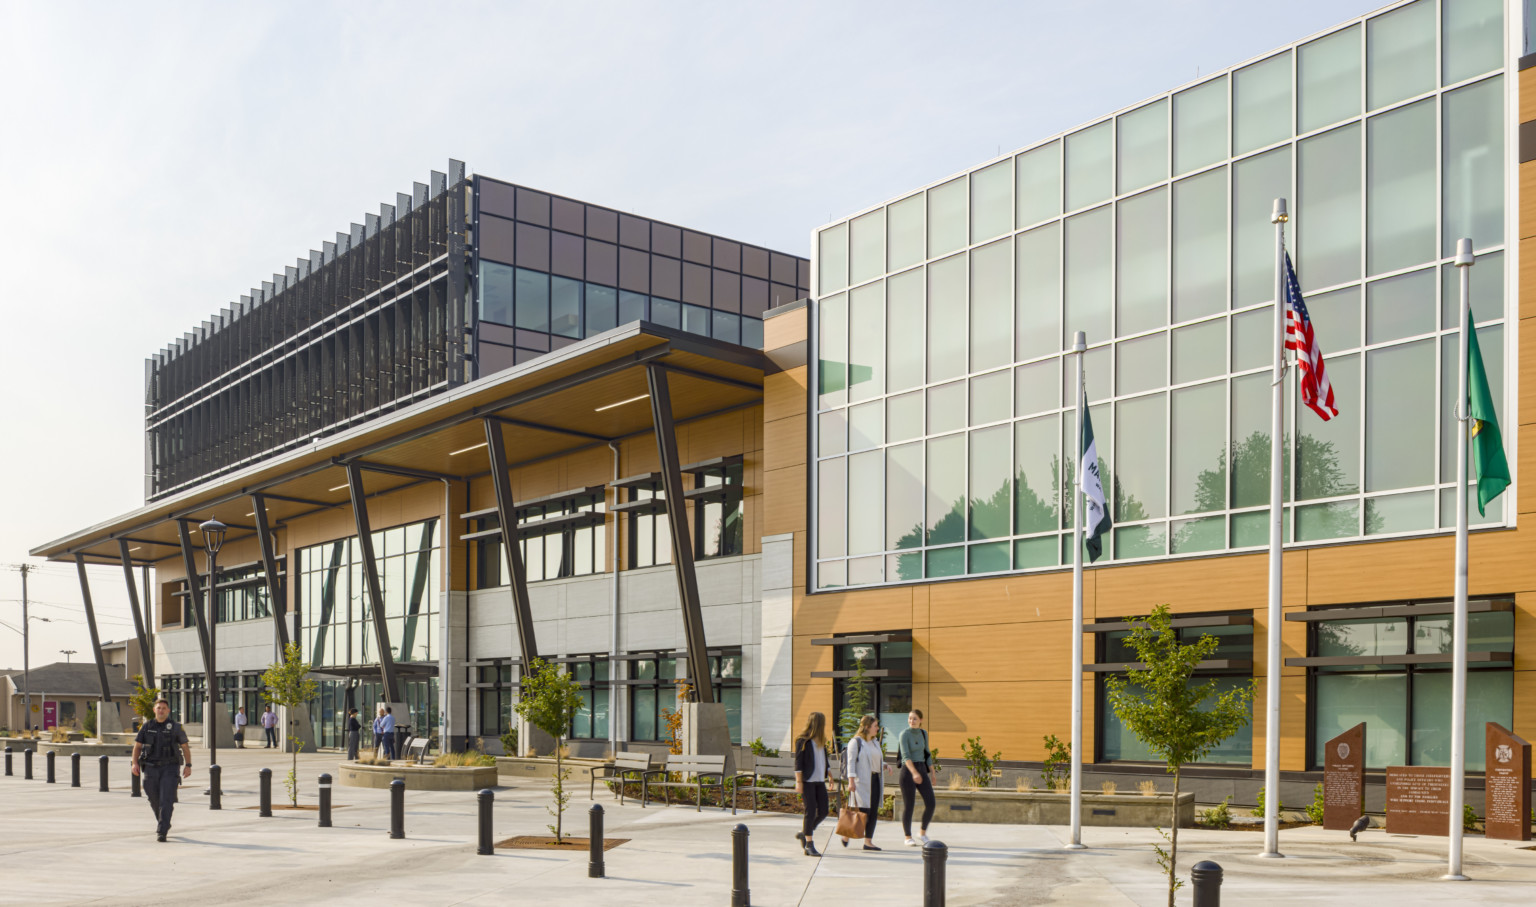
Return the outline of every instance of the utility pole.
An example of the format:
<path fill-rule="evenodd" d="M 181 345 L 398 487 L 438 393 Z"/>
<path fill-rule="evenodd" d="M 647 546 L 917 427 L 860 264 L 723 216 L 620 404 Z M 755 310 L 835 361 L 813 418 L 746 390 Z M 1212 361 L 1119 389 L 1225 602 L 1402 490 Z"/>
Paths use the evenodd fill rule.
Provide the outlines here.
<path fill-rule="evenodd" d="M 31 707 L 29 677 L 29 637 L 30 623 L 28 615 L 28 596 L 27 583 L 31 565 L 23 563 L 19 567 L 21 578 L 23 616 L 23 659 L 24 663 L 23 676 L 23 696 L 25 728 L 31 730 Z"/>

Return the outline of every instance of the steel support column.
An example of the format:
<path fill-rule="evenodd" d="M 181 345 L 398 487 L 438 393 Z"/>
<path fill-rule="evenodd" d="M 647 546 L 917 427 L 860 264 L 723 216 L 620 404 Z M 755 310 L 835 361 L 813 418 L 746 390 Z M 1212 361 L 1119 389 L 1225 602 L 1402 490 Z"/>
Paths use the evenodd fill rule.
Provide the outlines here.
<path fill-rule="evenodd" d="M 97 668 L 103 703 L 110 703 L 112 698 L 100 642 L 89 585 L 84 557 L 77 552 L 75 558 L 94 659 Z"/>
<path fill-rule="evenodd" d="M 202 580 L 196 566 L 195 554 L 192 547 L 187 523 L 183 521 L 177 522 L 183 562 L 187 578 L 189 595 L 185 606 L 190 608 L 198 639 L 205 677 L 212 677 L 209 673 L 211 663 L 209 641 L 206 625 L 204 621 Z"/>
<path fill-rule="evenodd" d="M 153 687 L 153 662 L 151 648 L 146 635 L 145 621 L 141 614 L 138 588 L 135 581 L 128 543 L 119 539 L 119 547 L 123 569 L 137 641 L 141 656 L 141 662 L 145 687 Z"/>
<path fill-rule="evenodd" d="M 404 692 L 397 683 L 394 659 L 391 651 L 387 624 L 384 613 L 385 605 L 373 543 L 365 493 L 362 480 L 362 468 L 356 461 L 345 463 L 358 540 L 359 548 L 363 561 L 365 586 L 369 596 L 371 617 L 377 646 L 381 679 L 387 702 L 401 703 L 405 701 Z"/>
<path fill-rule="evenodd" d="M 258 493 L 251 496 L 268 592 L 270 609 L 274 621 L 279 649 L 279 658 L 283 657 L 289 644 L 288 628 L 286 624 L 287 604 L 285 594 L 285 585 L 278 577 L 276 558 L 269 529 L 265 497 Z"/>
<path fill-rule="evenodd" d="M 505 441 L 500 422 L 488 416 L 483 421 L 486 434 L 491 473 L 502 539 L 509 566 L 514 618 L 517 629 L 524 673 L 531 672 L 538 653 L 527 585 L 525 563 L 518 543 L 516 514 L 507 463 Z"/>
<path fill-rule="evenodd" d="M 702 612 L 676 438 L 666 369 L 654 364 L 647 364 L 646 371 L 661 468 L 662 481 L 667 508 L 672 554 L 682 611 L 690 679 L 698 702 L 715 702 L 710 675 Z"/>

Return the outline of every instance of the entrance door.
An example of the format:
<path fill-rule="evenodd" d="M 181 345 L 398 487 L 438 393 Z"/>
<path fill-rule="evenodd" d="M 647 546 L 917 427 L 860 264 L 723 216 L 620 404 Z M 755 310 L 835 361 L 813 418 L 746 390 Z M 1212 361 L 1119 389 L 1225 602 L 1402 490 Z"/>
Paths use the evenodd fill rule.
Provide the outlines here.
<path fill-rule="evenodd" d="M 51 730 L 57 726 L 58 709 L 58 705 L 57 701 L 45 700 L 43 704 L 43 730 Z"/>

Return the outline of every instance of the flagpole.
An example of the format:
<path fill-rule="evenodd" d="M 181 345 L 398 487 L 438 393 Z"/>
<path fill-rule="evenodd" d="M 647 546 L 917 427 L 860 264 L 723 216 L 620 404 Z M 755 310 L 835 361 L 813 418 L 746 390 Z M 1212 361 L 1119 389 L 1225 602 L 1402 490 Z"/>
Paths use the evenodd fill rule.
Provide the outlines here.
<path fill-rule="evenodd" d="M 1458 339 L 1458 393 L 1455 412 L 1458 434 L 1457 465 L 1454 610 L 1452 635 L 1453 649 L 1453 676 L 1449 791 L 1449 848 L 1447 873 L 1441 879 L 1451 881 L 1469 880 L 1462 872 L 1467 667 L 1468 589 L 1468 450 L 1470 418 L 1468 388 L 1468 365 L 1471 324 L 1469 298 L 1470 268 L 1474 263 L 1471 239 L 1463 238 L 1458 241 L 1455 263 L 1460 281 L 1460 333 Z"/>
<path fill-rule="evenodd" d="M 1084 849 L 1081 839 L 1081 792 L 1083 715 L 1082 682 L 1084 617 L 1083 512 L 1084 508 L 1082 456 L 1082 446 L 1085 403 L 1084 375 L 1085 333 L 1079 331 L 1074 334 L 1073 351 L 1076 355 L 1076 382 L 1077 386 L 1076 431 L 1077 465 L 1074 469 L 1073 498 L 1074 523 L 1073 596 L 1072 610 L 1071 743 L 1070 810 L 1071 841 L 1067 849 Z"/>
<path fill-rule="evenodd" d="M 1276 198 L 1271 220 L 1275 227 L 1275 281 L 1270 482 L 1270 528 L 1267 638 L 1264 849 L 1260 857 L 1282 858 L 1278 845 L 1279 769 L 1282 600 L 1283 496 L 1284 365 L 1285 254 L 1284 249 L 1284 224 L 1289 220 L 1286 199 Z"/>

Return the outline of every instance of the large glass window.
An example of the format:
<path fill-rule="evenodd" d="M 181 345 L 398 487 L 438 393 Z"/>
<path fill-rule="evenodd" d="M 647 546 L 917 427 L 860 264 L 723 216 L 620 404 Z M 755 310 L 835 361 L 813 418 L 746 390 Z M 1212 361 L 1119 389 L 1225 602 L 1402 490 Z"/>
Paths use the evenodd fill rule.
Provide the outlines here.
<path fill-rule="evenodd" d="M 877 670 L 890 672 L 884 677 L 867 677 L 863 680 L 870 703 L 868 714 L 875 714 L 879 722 L 881 742 L 886 754 L 897 754 L 899 736 L 907 727 L 907 717 L 912 707 L 912 642 L 852 643 L 834 646 L 834 669 L 838 672 L 855 672 L 861 663 L 866 672 Z M 840 716 L 847 702 L 851 687 L 859 681 L 846 677 L 835 680 L 833 716 Z M 833 728 L 841 744 L 846 745 L 845 736 L 839 728 Z"/>
<path fill-rule="evenodd" d="M 1139 738 L 1125 728 L 1109 705 L 1102 680 L 1098 684 L 1099 747 L 1101 761 L 1146 762 L 1160 761 Z M 1207 635 L 1216 637 L 1219 643 L 1212 660 L 1251 662 L 1253 655 L 1253 634 L 1251 625 L 1212 627 L 1179 627 L 1174 630 L 1181 643 L 1188 645 Z M 1193 688 L 1214 684 L 1214 693 L 1200 704 L 1204 708 L 1212 708 L 1221 694 L 1249 685 L 1252 674 L 1251 669 L 1205 667 L 1197 669 L 1188 686 Z M 1202 764 L 1233 764 L 1244 765 L 1252 763 L 1252 725 L 1249 724 L 1215 748 L 1202 760 Z M 1136 653 L 1128 646 L 1129 630 L 1095 634 L 1098 662 L 1106 666 L 1137 663 Z"/>
<path fill-rule="evenodd" d="M 668 716 L 679 708 L 678 679 L 686 676 L 686 658 L 659 654 L 630 661 L 629 697 L 631 718 L 629 739 L 635 741 L 660 742 L 669 741 Z M 728 649 L 721 654 L 708 657 L 716 701 L 724 704 L 731 743 L 741 744 L 742 659 L 740 651 Z"/>
<path fill-rule="evenodd" d="M 1506 106 L 1514 85 L 1503 71 L 1503 7 L 1494 0 L 1412 0 L 1288 46 L 823 229 L 816 240 L 836 272 L 845 248 L 853 289 L 832 282 L 818 300 L 812 481 L 817 485 L 813 584 L 820 589 L 1054 568 L 1069 560 L 1071 514 L 1062 510 L 1072 481 L 1078 360 L 1070 349 L 1079 330 L 1087 337 L 1082 363 L 1106 485 L 1119 521 L 1105 556 L 1109 561 L 1252 549 L 1268 542 L 1271 443 L 1280 445 L 1285 541 L 1312 544 L 1447 530 L 1454 522 L 1454 357 L 1458 327 L 1455 241 L 1471 235 L 1477 251 L 1472 303 L 1498 403 L 1506 410 L 1505 325 L 1508 295 Z M 1326 423 L 1299 403 L 1295 367 L 1282 382 L 1282 433 L 1270 438 L 1277 246 L 1274 200 L 1289 203 L 1282 238 L 1297 271 L 1339 413 Z M 1512 488 L 1477 525 L 1501 525 L 1516 511 Z"/>
<path fill-rule="evenodd" d="M 742 500 L 744 469 L 742 462 L 703 469 L 695 473 L 695 488 L 700 489 L 715 489 L 715 492 L 697 499 L 694 507 L 696 556 L 700 558 L 722 557 L 741 554 L 744 550 L 744 512 Z"/>
<path fill-rule="evenodd" d="M 572 721 L 570 737 L 577 739 L 607 739 L 610 735 L 609 729 L 610 715 L 610 664 L 607 655 L 577 656 L 577 660 L 567 661 L 566 670 L 579 685 L 582 704 Z"/>
<path fill-rule="evenodd" d="M 307 660 L 317 666 L 377 664 L 378 654 L 360 548 L 355 537 L 300 549 L 296 595 L 300 618 L 299 642 Z M 434 662 L 438 656 L 437 613 L 441 586 L 441 536 L 438 519 L 374 531 L 373 542 L 384 600 L 385 625 L 396 662 Z"/>
<path fill-rule="evenodd" d="M 1309 680 L 1313 693 L 1309 697 L 1312 765 L 1321 766 L 1326 741 L 1362 722 L 1366 723 L 1366 768 L 1379 769 L 1394 765 L 1449 765 L 1452 622 L 1449 613 L 1420 613 L 1407 616 L 1350 619 L 1347 615 L 1309 623 Z M 1513 720 L 1513 673 L 1511 660 L 1473 662 L 1469 668 L 1466 710 L 1466 769 L 1479 772 L 1485 761 L 1483 725 L 1491 720 L 1509 727 Z M 1513 653 L 1514 623 L 1512 610 L 1469 613 L 1467 647 L 1470 652 Z"/>

